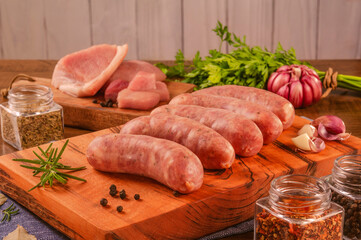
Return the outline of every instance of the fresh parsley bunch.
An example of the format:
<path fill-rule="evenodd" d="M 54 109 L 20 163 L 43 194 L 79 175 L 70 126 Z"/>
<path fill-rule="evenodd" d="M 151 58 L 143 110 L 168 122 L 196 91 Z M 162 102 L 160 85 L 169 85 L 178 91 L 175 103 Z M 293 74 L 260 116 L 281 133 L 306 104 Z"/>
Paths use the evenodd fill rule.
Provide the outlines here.
<path fill-rule="evenodd" d="M 198 89 L 206 88 L 217 85 L 227 85 L 231 84 L 245 86 L 250 86 L 260 88 L 264 88 L 271 73 L 275 71 L 280 67 L 284 65 L 297 64 L 306 64 L 296 59 L 295 52 L 293 48 L 287 51 L 282 48 L 280 43 L 274 53 L 257 46 L 252 48 L 246 44 L 246 38 L 241 39 L 234 34 L 229 32 L 227 26 L 223 26 L 221 22 L 218 21 L 216 28 L 212 30 L 220 37 L 220 45 L 218 50 L 213 49 L 209 51 L 209 55 L 202 59 L 198 51 L 193 59 L 193 63 L 189 66 L 192 71 L 186 72 L 185 67 L 184 55 L 180 49 L 177 53 L 175 66 L 170 67 L 163 64 L 155 64 L 169 77 L 179 77 L 184 78 L 183 82 L 191 83 L 196 85 Z M 228 54 L 222 53 L 221 50 L 223 43 L 227 43 L 233 50 Z"/>

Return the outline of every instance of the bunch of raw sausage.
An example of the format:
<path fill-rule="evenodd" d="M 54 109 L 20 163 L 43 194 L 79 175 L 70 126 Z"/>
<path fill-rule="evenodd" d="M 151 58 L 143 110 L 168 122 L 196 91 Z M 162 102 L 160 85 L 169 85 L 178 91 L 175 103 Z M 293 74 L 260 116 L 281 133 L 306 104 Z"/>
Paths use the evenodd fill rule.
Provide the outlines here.
<path fill-rule="evenodd" d="M 172 99 L 169 104 L 154 109 L 149 116 L 139 117 L 130 121 L 123 126 L 119 134 L 113 134 L 97 137 L 88 147 L 87 155 L 89 163 L 98 170 L 112 172 L 132 173 L 150 177 L 182 193 L 189 193 L 200 188 L 203 181 L 203 168 L 210 169 L 216 169 L 229 168 L 235 160 L 235 154 L 244 157 L 249 157 L 258 153 L 264 144 L 269 144 L 278 138 L 282 131 L 292 125 L 295 114 L 292 104 L 286 99 L 266 90 L 240 86 L 229 85 L 214 87 L 180 95 Z"/>

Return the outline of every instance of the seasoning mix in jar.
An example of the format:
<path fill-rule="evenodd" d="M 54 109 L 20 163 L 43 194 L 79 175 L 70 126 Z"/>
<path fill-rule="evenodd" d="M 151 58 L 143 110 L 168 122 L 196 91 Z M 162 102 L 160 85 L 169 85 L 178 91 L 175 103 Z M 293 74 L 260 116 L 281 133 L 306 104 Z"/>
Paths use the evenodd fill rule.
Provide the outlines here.
<path fill-rule="evenodd" d="M 53 102 L 53 93 L 49 87 L 41 85 L 19 85 L 11 89 L 8 94 L 8 102 L 1 103 L 1 128 L 3 140 L 19 150 L 62 139 L 64 134 L 63 110 L 61 106 Z"/>
<path fill-rule="evenodd" d="M 333 169 L 331 175 L 324 177 L 325 181 L 329 184 L 332 191 L 332 201 L 340 205 L 344 208 L 345 212 L 344 235 L 344 239 L 351 240 L 361 240 L 361 155 L 346 155 L 340 157 L 335 160 Z"/>
<path fill-rule="evenodd" d="M 287 175 L 276 178 L 272 181 L 268 197 L 260 199 L 256 202 L 255 217 L 254 239 L 259 240 L 269 240 L 273 239 L 292 240 L 307 240 L 311 239 L 326 240 L 341 240 L 343 231 L 343 219 L 344 213 L 343 208 L 336 204 L 331 202 L 331 191 L 327 183 L 321 179 L 315 177 L 303 175 Z"/>

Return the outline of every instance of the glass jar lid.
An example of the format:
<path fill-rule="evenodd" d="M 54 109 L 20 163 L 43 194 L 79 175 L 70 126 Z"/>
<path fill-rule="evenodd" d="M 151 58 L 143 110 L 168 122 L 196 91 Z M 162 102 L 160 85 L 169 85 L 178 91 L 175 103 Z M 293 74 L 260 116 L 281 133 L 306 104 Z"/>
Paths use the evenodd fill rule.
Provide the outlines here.
<path fill-rule="evenodd" d="M 332 181 L 336 188 L 345 193 L 353 194 L 357 194 L 361 195 L 361 155 L 346 155 L 337 158 L 334 163 L 334 166 L 332 172 Z"/>
<path fill-rule="evenodd" d="M 52 106 L 53 102 L 53 94 L 50 88 L 46 86 L 42 85 L 20 85 L 12 88 L 9 92 L 8 96 L 8 100 L 9 108 L 16 111 L 23 113 L 36 112 L 40 112 L 49 110 Z"/>
<path fill-rule="evenodd" d="M 269 193 L 269 201 L 272 208 L 279 212 L 297 214 L 315 214 L 322 213 L 331 206 L 331 191 L 326 182 L 319 178 L 311 176 L 294 174 L 296 175 L 287 175 L 276 178 L 272 181 Z"/>

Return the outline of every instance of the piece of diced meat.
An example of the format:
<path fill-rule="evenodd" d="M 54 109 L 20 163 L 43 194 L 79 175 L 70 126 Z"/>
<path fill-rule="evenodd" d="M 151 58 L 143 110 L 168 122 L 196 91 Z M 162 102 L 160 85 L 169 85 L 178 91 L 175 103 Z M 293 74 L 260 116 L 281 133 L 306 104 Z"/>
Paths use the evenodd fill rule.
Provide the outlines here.
<path fill-rule="evenodd" d="M 105 100 L 110 100 L 114 103 L 117 101 L 118 93 L 123 90 L 127 88 L 130 82 L 119 79 L 110 83 L 108 87 L 106 89 L 104 95 Z"/>
<path fill-rule="evenodd" d="M 139 71 L 134 77 L 132 81 L 129 84 L 128 89 L 135 91 L 140 91 L 155 90 L 156 88 L 156 82 L 155 75 L 156 74 L 142 71 Z"/>
<path fill-rule="evenodd" d="M 128 48 L 127 44 L 120 46 L 103 44 L 101 45 L 96 45 L 86 49 L 67 55 L 59 60 L 54 70 L 51 84 L 63 92 L 76 97 L 94 96 L 99 91 L 117 69 L 127 54 Z"/>
<path fill-rule="evenodd" d="M 156 83 L 156 89 L 151 91 L 158 93 L 160 96 L 160 101 L 169 101 L 170 99 L 170 94 L 166 84 L 164 82 L 158 81 Z"/>
<path fill-rule="evenodd" d="M 160 100 L 160 96 L 158 93 L 147 91 L 134 91 L 127 89 L 125 89 L 118 93 L 117 102 L 118 108 L 124 108 L 142 110 L 149 110 L 153 108 L 158 104 Z"/>

